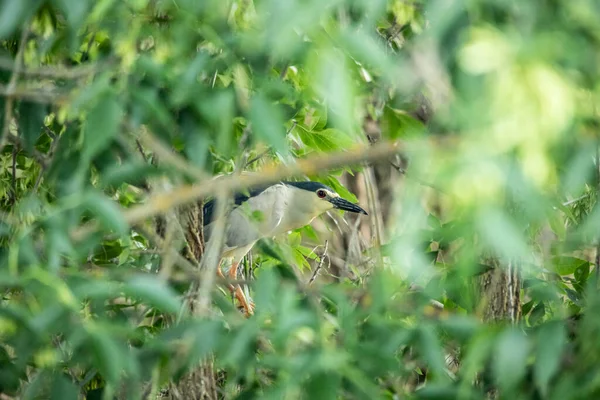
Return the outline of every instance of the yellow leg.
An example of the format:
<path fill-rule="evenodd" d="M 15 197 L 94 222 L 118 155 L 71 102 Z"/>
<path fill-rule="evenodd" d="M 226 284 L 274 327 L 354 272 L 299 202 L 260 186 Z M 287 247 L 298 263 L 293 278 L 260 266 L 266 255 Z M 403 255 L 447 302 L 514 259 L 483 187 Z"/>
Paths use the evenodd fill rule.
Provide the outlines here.
<path fill-rule="evenodd" d="M 236 285 L 228 284 L 228 288 L 237 300 L 244 311 L 244 314 L 248 317 L 253 315 L 254 309 L 254 305 L 251 301 L 249 302 L 244 293 L 240 285 Z M 238 263 L 233 263 L 228 273 L 230 280 L 236 280 L 237 276 Z M 217 275 L 221 278 L 226 279 L 221 269 L 220 264 L 217 269 Z"/>

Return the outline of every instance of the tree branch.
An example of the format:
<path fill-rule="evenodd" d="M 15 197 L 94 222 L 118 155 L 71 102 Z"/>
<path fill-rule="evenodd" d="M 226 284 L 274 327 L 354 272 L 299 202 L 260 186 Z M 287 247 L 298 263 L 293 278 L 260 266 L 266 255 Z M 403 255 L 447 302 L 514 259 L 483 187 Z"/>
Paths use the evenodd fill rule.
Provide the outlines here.
<path fill-rule="evenodd" d="M 44 125 L 44 128 L 48 134 L 48 135 L 52 137 L 53 141 L 47 154 L 47 159 L 44 159 L 45 163 L 40 163 L 41 169 L 36 181 L 32 190 L 33 193 L 36 193 L 43 178 L 43 176 L 51 162 L 55 154 L 56 149 L 61 136 L 58 135 L 51 130 L 51 129 Z"/>
<path fill-rule="evenodd" d="M 203 170 L 191 164 L 178 154 L 172 151 L 151 133 L 146 130 L 140 136 L 139 140 L 135 142 L 141 143 L 153 151 L 157 155 L 161 162 L 168 164 L 188 176 L 201 181 L 210 179 L 210 176 Z M 143 151 L 140 145 L 140 151 L 143 155 Z"/>
<path fill-rule="evenodd" d="M 12 178 L 11 176 L 12 184 L 11 194 L 10 198 L 11 202 L 11 206 L 15 206 L 17 197 L 16 175 L 16 168 L 17 154 L 18 150 L 17 146 L 13 146 L 12 157 Z"/>
<path fill-rule="evenodd" d="M 326 240 L 325 242 L 324 249 L 321 255 L 320 256 L 319 262 L 312 275 L 307 285 L 311 285 L 316 279 L 321 269 L 325 259 L 326 257 L 329 261 L 329 255 L 327 254 L 328 248 L 328 241 Z M 330 265 L 330 260 L 329 263 Z"/>
<path fill-rule="evenodd" d="M 52 89 L 36 88 L 31 88 L 17 87 L 11 88 L 7 86 L 0 84 L 0 95 L 8 99 L 21 99 L 37 103 L 45 104 L 58 103 L 64 103 L 68 98 L 68 93 L 62 92 L 58 92 Z"/>
<path fill-rule="evenodd" d="M 97 72 L 110 65 L 110 61 L 105 63 L 97 64 L 88 64 L 72 67 L 66 67 L 44 66 L 30 69 L 22 68 L 17 69 L 17 63 L 7 57 L 0 57 L 0 69 L 10 71 L 18 71 L 18 74 L 25 76 L 29 76 L 45 78 L 64 79 L 77 79 L 84 78 Z"/>
<path fill-rule="evenodd" d="M 212 298 L 212 291 L 217 275 L 217 269 L 221 260 L 222 249 L 225 237 L 226 225 L 226 217 L 229 207 L 228 200 L 229 192 L 222 189 L 218 194 L 216 204 L 216 216 L 211 235 L 206 246 L 205 252 L 202 258 L 200 267 L 201 275 L 201 279 L 200 286 L 197 293 L 197 302 L 198 306 L 197 311 L 197 315 L 206 315 Z"/>
<path fill-rule="evenodd" d="M 322 154 L 301 159 L 295 163 L 287 165 L 279 165 L 273 164 L 263 169 L 261 173 L 253 174 L 223 176 L 217 177 L 199 184 L 179 186 L 168 193 L 157 193 L 148 198 L 146 203 L 123 211 L 123 220 L 129 224 L 134 224 L 154 216 L 163 214 L 170 209 L 190 203 L 198 199 L 207 197 L 224 190 L 231 193 L 256 185 L 269 184 L 277 182 L 287 177 L 306 175 L 317 175 L 326 170 L 343 166 L 359 164 L 363 162 L 383 158 L 399 152 L 401 147 L 399 142 L 382 142 L 375 145 L 366 147 L 362 145 L 345 151 Z M 92 221 L 71 232 L 73 240 L 81 240 L 97 230 L 99 226 L 96 221 Z"/>
<path fill-rule="evenodd" d="M 11 95 L 15 90 L 19 74 L 23 64 L 23 56 L 28 35 L 29 35 L 29 28 L 26 22 L 23 27 L 20 39 L 19 46 L 16 56 L 14 68 L 7 87 L 6 88 L 6 94 L 4 114 L 4 124 L 0 136 L 0 154 L 1 154 L 8 136 L 10 123 L 12 119 L 12 115 L 14 99 Z"/>

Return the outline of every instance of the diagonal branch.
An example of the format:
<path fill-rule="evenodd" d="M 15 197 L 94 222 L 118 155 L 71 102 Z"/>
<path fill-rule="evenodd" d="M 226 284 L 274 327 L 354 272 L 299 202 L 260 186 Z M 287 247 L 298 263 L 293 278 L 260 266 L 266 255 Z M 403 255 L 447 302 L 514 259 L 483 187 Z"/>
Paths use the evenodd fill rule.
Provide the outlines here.
<path fill-rule="evenodd" d="M 170 209 L 190 203 L 198 199 L 210 196 L 221 191 L 234 192 L 256 185 L 269 184 L 277 182 L 287 177 L 319 174 L 326 170 L 343 166 L 356 165 L 364 162 L 383 158 L 400 152 L 401 147 L 399 142 L 383 142 L 370 146 L 361 145 L 352 149 L 331 153 L 322 154 L 301 159 L 292 164 L 282 165 L 273 164 L 265 168 L 258 174 L 221 176 L 195 185 L 184 185 L 174 188 L 170 193 L 157 193 L 150 197 L 145 204 L 133 207 L 123 212 L 123 219 L 129 224 L 134 224 L 154 216 L 163 214 Z M 72 239 L 81 240 L 97 230 L 99 226 L 96 222 L 90 222 L 71 232 Z"/>

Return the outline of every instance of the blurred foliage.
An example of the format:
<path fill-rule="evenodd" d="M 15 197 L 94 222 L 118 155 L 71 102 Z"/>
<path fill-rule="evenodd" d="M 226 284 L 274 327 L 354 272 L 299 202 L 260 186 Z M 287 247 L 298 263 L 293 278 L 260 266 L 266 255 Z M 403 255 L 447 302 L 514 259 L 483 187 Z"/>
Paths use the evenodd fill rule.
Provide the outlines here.
<path fill-rule="evenodd" d="M 587 399 L 600 397 L 600 317 L 593 311 L 600 302 L 598 290 L 599 208 L 598 132 L 600 5 L 597 1 L 423 0 L 123 0 L 0 0 L 0 124 L 2 131 L 0 162 L 0 287 L 0 393 L 25 399 L 138 398 L 153 396 L 212 354 L 225 378 L 221 388 L 225 398 L 423 398 Z M 385 218 L 388 240 L 380 247 L 361 248 L 364 265 L 351 265 L 356 277 L 306 284 L 320 261 L 312 248 L 323 241 L 311 226 L 259 244 L 251 261 L 256 277 L 251 286 L 257 315 L 245 320 L 221 291 L 215 290 L 213 315 L 201 319 L 184 314 L 183 298 L 193 277 L 178 269 L 168 280 L 156 273 L 161 267 L 161 254 L 139 228 L 128 226 L 121 211 L 145 202 L 148 182 L 169 182 L 173 187 L 240 168 L 258 172 L 265 164 L 368 144 L 363 121 L 375 121 L 385 140 L 403 140 L 408 164 L 405 178 L 396 178 L 393 214 Z M 490 253 L 502 265 L 516 259 L 523 284 L 520 293 L 521 321 L 483 321 L 474 282 L 487 268 Z M 150 133 L 184 159 L 186 168 L 167 162 L 155 164 L 155 149 L 137 147 L 140 132 Z M 327 183 L 348 199 L 357 200 L 339 181 L 349 167 L 311 177 Z M 100 231 L 81 239 L 73 233 L 89 219 L 100 222 Z M 419 118 L 425 107 L 433 109 L 433 118 Z M 432 298 L 444 303 L 443 312 L 431 307 Z M 414 282 L 424 290 L 410 290 Z"/>

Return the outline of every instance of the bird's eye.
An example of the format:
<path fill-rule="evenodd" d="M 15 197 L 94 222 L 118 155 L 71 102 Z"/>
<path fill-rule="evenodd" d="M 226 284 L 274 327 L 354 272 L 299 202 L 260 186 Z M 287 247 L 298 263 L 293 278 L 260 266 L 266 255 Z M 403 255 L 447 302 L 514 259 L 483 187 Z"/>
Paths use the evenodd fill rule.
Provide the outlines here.
<path fill-rule="evenodd" d="M 324 198 L 326 197 L 326 193 L 325 190 L 319 190 L 316 192 L 318 197 L 320 198 Z"/>

